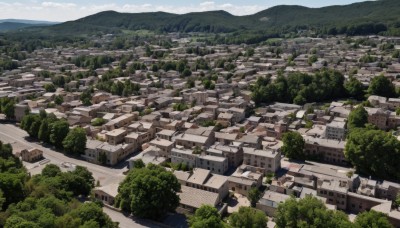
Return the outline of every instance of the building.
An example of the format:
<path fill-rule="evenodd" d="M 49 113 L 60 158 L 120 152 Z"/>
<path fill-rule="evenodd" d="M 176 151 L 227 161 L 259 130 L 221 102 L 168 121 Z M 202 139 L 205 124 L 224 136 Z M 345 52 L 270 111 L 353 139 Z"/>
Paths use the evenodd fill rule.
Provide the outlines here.
<path fill-rule="evenodd" d="M 171 151 L 174 146 L 174 142 L 171 142 L 171 141 L 159 138 L 157 138 L 153 140 L 148 143 L 152 146 L 154 146 L 160 149 L 160 153 L 159 156 L 170 157 Z"/>
<path fill-rule="evenodd" d="M 197 168 L 201 168 L 209 170 L 213 173 L 219 174 L 223 174 L 227 171 L 229 167 L 228 163 L 228 159 L 224 157 L 220 157 L 208 155 L 198 155 L 200 156 L 196 156 L 196 160 L 195 167 Z"/>
<path fill-rule="evenodd" d="M 225 157 L 228 159 L 228 163 L 229 167 L 233 167 L 235 168 L 239 166 L 243 161 L 243 151 L 241 147 L 230 146 L 218 145 L 214 145 L 212 146 L 206 150 L 207 155 L 217 156 L 221 157 Z"/>
<path fill-rule="evenodd" d="M 339 141 L 331 139 L 326 139 L 316 138 L 308 136 L 303 136 L 305 141 L 305 145 L 304 149 L 306 154 L 309 156 L 314 157 L 323 161 L 330 163 L 341 164 L 345 165 L 347 162 L 344 153 L 345 141 Z"/>
<path fill-rule="evenodd" d="M 25 149 L 20 152 L 21 158 L 23 161 L 30 162 L 34 162 L 42 159 L 43 157 L 43 151 L 40 150 L 35 148 L 33 148 L 28 150 L 26 149 Z"/>
<path fill-rule="evenodd" d="M 243 164 L 261 168 L 263 169 L 265 174 L 268 173 L 275 173 L 279 168 L 280 170 L 281 153 L 278 151 L 270 149 L 264 150 L 260 150 L 248 147 L 243 147 Z"/>
<path fill-rule="evenodd" d="M 256 208 L 264 212 L 270 217 L 274 217 L 276 211 L 280 203 L 281 203 L 285 201 L 290 198 L 290 196 L 285 194 L 280 193 L 267 190 L 261 198 L 256 204 Z"/>
<path fill-rule="evenodd" d="M 182 171 L 174 171 L 178 179 L 181 184 L 190 187 L 200 189 L 211 192 L 217 193 L 221 200 L 228 196 L 229 192 L 228 185 L 228 177 L 216 174 L 214 174 L 209 170 L 199 168 L 195 168 L 191 174 L 187 175 L 183 175 L 180 173 L 186 173 Z"/>
<path fill-rule="evenodd" d="M 258 168 L 250 166 L 242 165 L 228 178 L 228 183 L 229 189 L 233 192 L 246 196 L 248 196 L 248 194 L 251 188 L 259 188 L 262 184 L 263 174 L 263 170 L 259 170 Z"/>
<path fill-rule="evenodd" d="M 120 144 L 120 143 L 124 142 L 125 136 L 127 135 L 127 131 L 123 129 L 117 129 L 110 131 L 105 134 L 106 138 L 106 140 L 109 144 L 114 145 Z"/>
<path fill-rule="evenodd" d="M 343 140 L 345 139 L 346 131 L 345 127 L 346 123 L 344 122 L 332 121 L 332 122 L 326 125 L 326 138 L 328 139 Z"/>
<path fill-rule="evenodd" d="M 118 193 L 118 190 L 119 184 L 112 184 L 108 185 L 99 187 L 95 187 L 93 190 L 95 198 L 101 201 L 105 204 L 112 206 L 114 205 L 115 199 Z"/>
<path fill-rule="evenodd" d="M 181 192 L 177 193 L 180 199 L 180 204 L 179 208 L 184 210 L 190 213 L 193 213 L 199 208 L 203 205 L 210 205 L 218 208 L 218 206 L 221 202 L 221 200 L 218 194 L 213 192 L 203 190 L 182 185 L 181 188 Z"/>

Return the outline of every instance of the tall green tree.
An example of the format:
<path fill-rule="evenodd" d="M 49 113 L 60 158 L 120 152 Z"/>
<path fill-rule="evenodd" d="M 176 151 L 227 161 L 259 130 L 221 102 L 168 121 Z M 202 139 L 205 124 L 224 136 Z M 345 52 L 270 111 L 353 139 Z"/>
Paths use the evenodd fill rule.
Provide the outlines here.
<path fill-rule="evenodd" d="M 69 130 L 69 123 L 64 120 L 60 120 L 55 122 L 51 125 L 50 142 L 58 148 L 62 148 L 63 144 L 62 145 L 63 141 L 68 134 Z"/>
<path fill-rule="evenodd" d="M 393 97 L 397 97 L 396 94 L 395 88 L 393 84 L 388 77 L 383 76 L 385 75 L 379 75 L 381 76 L 374 77 L 370 83 L 368 90 L 368 94 L 372 95 L 376 95 L 386 97 L 392 98 Z"/>
<path fill-rule="evenodd" d="M 362 105 L 359 105 L 358 107 L 351 111 L 348 118 L 347 127 L 350 130 L 356 128 L 363 128 L 368 122 L 368 113 Z"/>
<path fill-rule="evenodd" d="M 347 215 L 340 211 L 328 211 L 328 210 L 322 201 L 312 196 L 307 196 L 302 199 L 296 200 L 296 198 L 292 197 L 279 205 L 276 211 L 275 218 L 276 228 L 283 228 L 290 227 L 294 228 L 307 227 L 322 227 L 326 228 L 349 227 L 353 227 Z"/>
<path fill-rule="evenodd" d="M 211 228 L 221 228 L 225 227 L 225 225 L 222 220 L 220 215 L 215 207 L 208 205 L 204 205 L 202 206 L 196 210 L 195 214 L 189 219 L 189 224 L 191 228 L 202 228 L 206 227 Z"/>
<path fill-rule="evenodd" d="M 116 206 L 127 212 L 131 212 L 136 216 L 158 220 L 163 218 L 167 212 L 174 211 L 179 204 L 179 197 L 177 194 L 180 190 L 180 185 L 176 177 L 171 172 L 167 171 L 162 167 L 157 165 L 149 164 L 147 167 L 138 169 L 135 168 L 129 172 L 127 176 L 118 189 L 118 195 L 116 198 Z"/>
<path fill-rule="evenodd" d="M 361 100 L 363 99 L 365 94 L 364 89 L 364 87 L 362 83 L 354 77 L 350 77 L 348 81 L 345 82 L 344 86 L 346 90 L 348 95 L 354 98 Z"/>
<path fill-rule="evenodd" d="M 235 212 L 230 215 L 228 219 L 228 223 L 233 227 L 250 228 L 265 228 L 267 225 L 268 219 L 263 211 L 258 210 L 250 207 L 242 207 L 244 206 L 240 207 L 238 212 Z"/>
<path fill-rule="evenodd" d="M 304 148 L 305 142 L 303 138 L 300 133 L 296 132 L 288 132 L 283 135 L 283 145 L 281 148 L 282 153 L 287 157 L 291 159 L 304 159 Z"/>
<path fill-rule="evenodd" d="M 86 133 L 84 129 L 80 127 L 77 127 L 69 131 L 67 135 L 63 141 L 63 146 L 67 154 L 78 155 L 84 154 L 84 153 L 86 146 L 87 139 L 86 137 Z"/>
<path fill-rule="evenodd" d="M 258 202 L 262 195 L 262 194 L 258 188 L 254 187 L 249 190 L 248 197 L 247 197 L 250 202 L 252 207 L 256 207 L 256 203 Z"/>
<path fill-rule="evenodd" d="M 400 179 L 400 174 L 398 171 L 398 165 L 400 161 L 400 141 L 389 133 L 380 130 L 368 129 L 363 129 L 357 128 L 350 132 L 345 148 L 345 157 L 356 167 L 357 171 L 366 175 L 371 175 L 378 178 L 386 179 L 390 178 L 396 180 Z"/>
<path fill-rule="evenodd" d="M 383 228 L 391 228 L 393 227 L 389 221 L 386 215 L 382 213 L 371 210 L 372 211 L 368 211 L 358 214 L 354 222 L 355 227 L 358 228 L 372 228 L 376 227 Z"/>

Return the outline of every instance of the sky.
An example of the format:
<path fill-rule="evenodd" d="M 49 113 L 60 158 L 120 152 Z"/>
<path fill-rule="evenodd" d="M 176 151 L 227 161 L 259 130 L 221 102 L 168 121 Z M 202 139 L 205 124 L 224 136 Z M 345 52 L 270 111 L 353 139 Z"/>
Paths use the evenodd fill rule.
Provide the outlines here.
<path fill-rule="evenodd" d="M 343 5 L 352 3 L 366 1 L 364 0 L 162 0 L 120 0 L 112 1 L 100 0 L 96 1 L 76 0 L 48 0 L 44 1 L 36 0 L 0 0 L 0 19 L 20 19 L 43 20 L 59 22 L 74 20 L 103 11 L 110 10 L 121 12 L 128 12 L 132 13 L 161 11 L 181 14 L 190 12 L 194 12 L 216 10 L 224 10 L 235 15 L 247 15 L 252 14 L 276 5 L 301 5 L 309 7 L 320 7 L 332 5 Z"/>

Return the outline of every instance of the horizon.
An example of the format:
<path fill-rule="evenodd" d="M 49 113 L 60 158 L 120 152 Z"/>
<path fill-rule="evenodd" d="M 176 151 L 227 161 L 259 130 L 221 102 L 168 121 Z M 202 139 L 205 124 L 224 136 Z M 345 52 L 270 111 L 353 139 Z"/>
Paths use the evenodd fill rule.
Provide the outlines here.
<path fill-rule="evenodd" d="M 179 14 L 184 14 L 194 12 L 221 11 L 222 10 L 236 16 L 242 16 L 254 14 L 272 7 L 280 5 L 297 5 L 312 8 L 318 8 L 336 5 L 346 5 L 354 3 L 363 2 L 368 0 L 325 0 L 327 1 L 303 0 L 300 4 L 295 0 L 281 0 L 263 1 L 249 0 L 244 4 L 238 0 L 227 0 L 201 1 L 197 0 L 183 3 L 177 0 L 171 0 L 167 5 L 160 1 L 154 0 L 146 1 L 142 0 L 130 1 L 129 3 L 125 0 L 119 0 L 112 3 L 108 3 L 104 0 L 96 1 L 96 5 L 75 0 L 67 2 L 53 1 L 54 2 L 31 0 L 25 0 L 18 2 L 8 1 L 0 1 L 0 10 L 2 13 L 0 20 L 26 20 L 55 22 L 60 23 L 75 20 L 101 12 L 108 11 L 115 11 L 121 13 L 137 13 L 160 12 Z"/>

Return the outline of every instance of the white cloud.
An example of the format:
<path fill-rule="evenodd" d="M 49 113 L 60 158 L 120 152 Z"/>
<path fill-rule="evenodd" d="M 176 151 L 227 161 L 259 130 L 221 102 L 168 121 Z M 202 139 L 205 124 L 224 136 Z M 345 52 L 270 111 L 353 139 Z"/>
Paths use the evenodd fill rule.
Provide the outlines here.
<path fill-rule="evenodd" d="M 66 3 L 50 2 L 43 2 L 42 1 L 41 6 L 48 8 L 55 8 L 68 9 L 75 8 L 77 5 L 73 3 Z"/>

